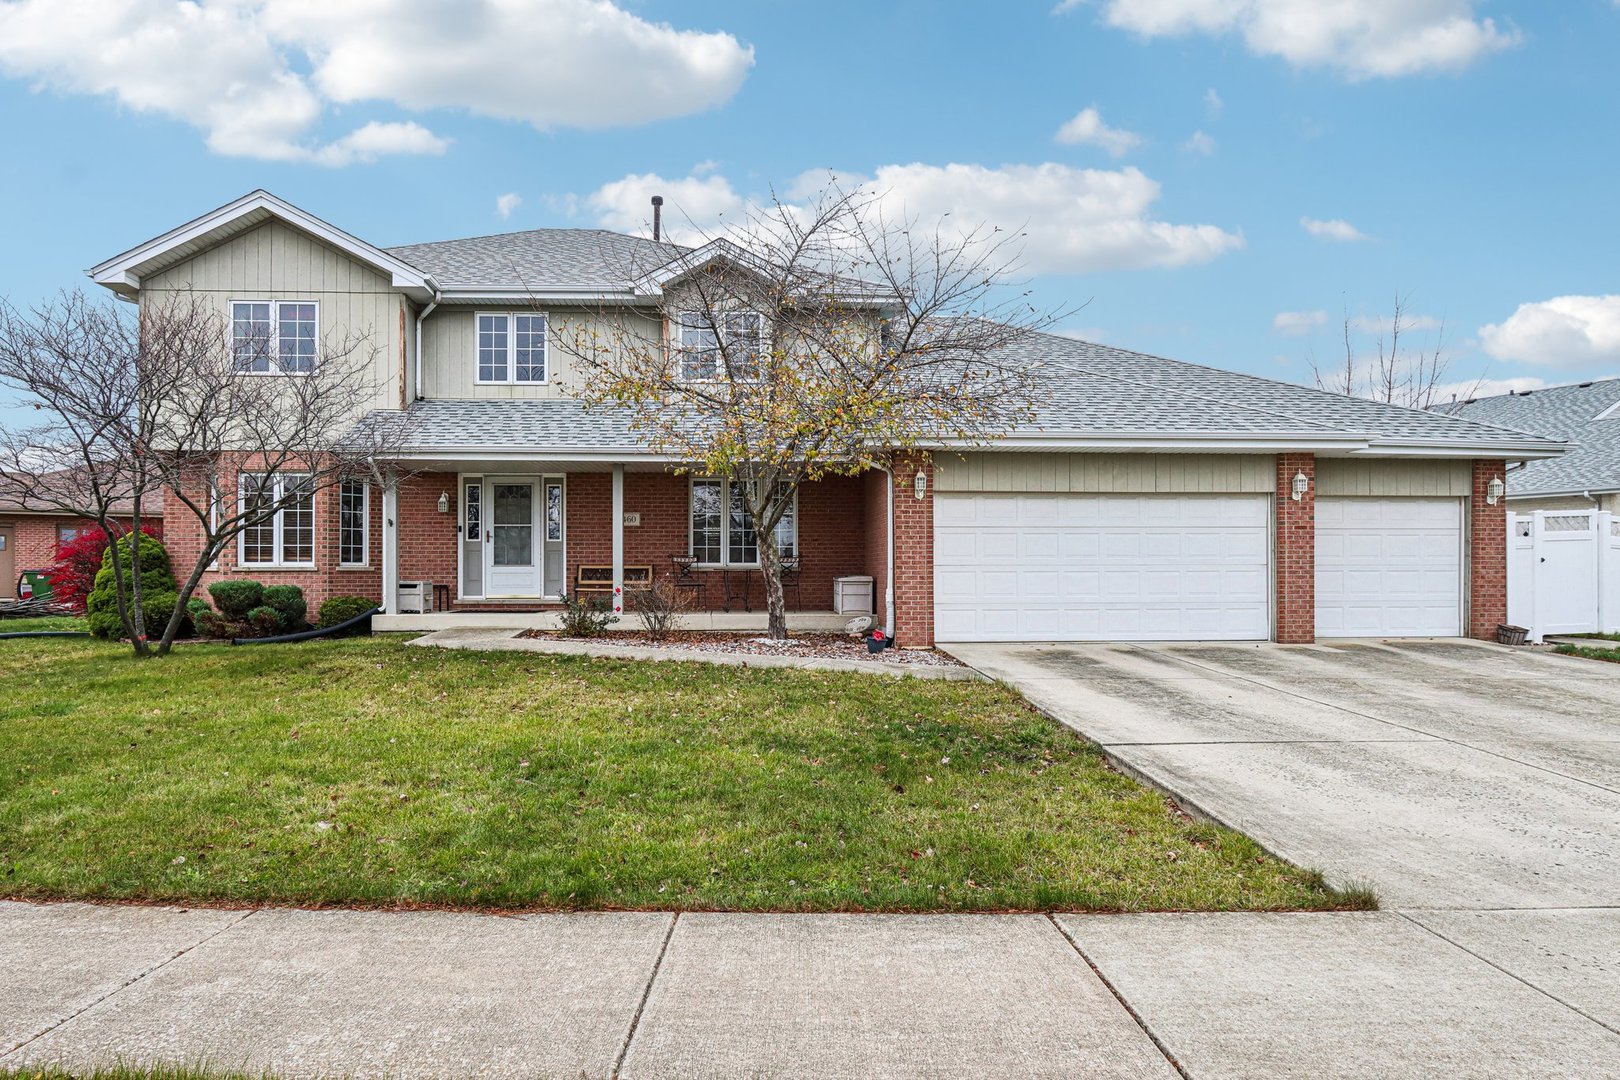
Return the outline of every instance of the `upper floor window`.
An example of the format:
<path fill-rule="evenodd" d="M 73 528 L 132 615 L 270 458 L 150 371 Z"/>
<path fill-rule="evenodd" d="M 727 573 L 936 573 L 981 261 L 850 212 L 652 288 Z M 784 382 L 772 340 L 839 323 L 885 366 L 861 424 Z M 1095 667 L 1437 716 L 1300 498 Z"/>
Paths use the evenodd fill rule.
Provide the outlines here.
<path fill-rule="evenodd" d="M 678 316 L 675 334 L 680 378 L 684 381 L 714 381 L 726 375 L 726 358 L 731 362 L 730 378 L 740 380 L 757 378 L 759 358 L 763 348 L 764 324 L 762 315 L 755 312 L 731 312 L 716 317 L 704 312 L 685 312 Z"/>
<path fill-rule="evenodd" d="M 319 333 L 318 304 L 310 301 L 234 301 L 231 305 L 232 352 L 237 370 L 248 373 L 308 374 L 314 370 Z"/>
<path fill-rule="evenodd" d="M 482 383 L 543 383 L 547 381 L 547 345 L 548 317 L 542 313 L 481 313 L 476 316 L 477 356 L 477 382 Z"/>

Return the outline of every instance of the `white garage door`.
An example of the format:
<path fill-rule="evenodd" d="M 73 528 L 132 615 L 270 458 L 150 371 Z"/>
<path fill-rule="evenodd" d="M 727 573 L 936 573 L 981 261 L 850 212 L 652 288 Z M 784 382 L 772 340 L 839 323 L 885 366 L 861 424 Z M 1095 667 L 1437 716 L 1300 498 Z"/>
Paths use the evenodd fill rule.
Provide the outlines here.
<path fill-rule="evenodd" d="M 1042 494 L 938 494 L 935 499 L 935 634 L 940 641 L 1136 640 L 1266 639 L 1269 632 L 1269 504 L 1267 496 L 1165 496 Z"/>
<path fill-rule="evenodd" d="M 1394 636 L 1453 636 L 1461 633 L 1462 501 L 1455 498 L 1321 498 L 1316 503 L 1316 632 L 1319 637 Z"/>

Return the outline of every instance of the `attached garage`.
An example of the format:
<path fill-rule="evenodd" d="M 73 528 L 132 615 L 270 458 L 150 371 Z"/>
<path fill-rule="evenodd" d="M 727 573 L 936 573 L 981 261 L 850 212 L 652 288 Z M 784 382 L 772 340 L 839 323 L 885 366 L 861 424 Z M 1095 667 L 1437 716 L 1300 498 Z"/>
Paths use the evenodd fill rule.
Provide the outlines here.
<path fill-rule="evenodd" d="M 1316 635 L 1323 638 L 1349 637 L 1456 636 L 1464 631 L 1465 518 L 1464 497 L 1469 493 L 1470 473 L 1467 463 L 1320 459 L 1317 466 L 1316 537 Z"/>
<path fill-rule="evenodd" d="M 940 462 L 934 506 L 935 638 L 941 641 L 1265 640 L 1270 634 L 1270 496 L 1273 468 L 1269 459 L 1136 455 L 984 455 L 959 463 Z"/>

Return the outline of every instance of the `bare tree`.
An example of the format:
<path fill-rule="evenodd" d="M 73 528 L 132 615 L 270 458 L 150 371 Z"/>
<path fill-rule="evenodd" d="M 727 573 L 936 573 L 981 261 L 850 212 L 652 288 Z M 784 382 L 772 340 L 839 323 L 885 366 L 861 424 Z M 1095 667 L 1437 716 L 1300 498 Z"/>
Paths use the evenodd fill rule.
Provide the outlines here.
<path fill-rule="evenodd" d="M 735 229 L 662 265 L 626 268 L 658 297 L 656 315 L 606 307 L 560 342 L 576 362 L 576 393 L 589 404 L 625 407 L 633 430 L 651 450 L 683 461 L 678 471 L 728 479 L 754 538 L 766 589 L 769 635 L 787 637 L 779 530 L 803 483 L 889 465 L 894 454 L 944 442 L 969 444 L 992 439 L 1034 414 L 1040 368 L 1015 347 L 1066 313 L 1039 313 L 1012 283 L 1020 236 L 985 227 L 963 232 L 885 219 L 879 199 L 833 187 L 803 207 L 773 201 Z M 713 512 L 737 519 L 731 506 L 717 505 Z"/>
<path fill-rule="evenodd" d="M 137 509 L 161 492 L 171 536 L 178 514 L 199 543 L 194 562 L 177 576 L 178 596 L 172 613 L 161 627 L 148 626 L 141 607 L 138 565 L 133 566 L 133 602 L 119 611 L 138 656 L 167 654 L 186 617 L 186 604 L 228 543 L 349 478 L 392 483 L 385 465 L 407 435 L 407 423 L 401 413 L 376 414 L 359 423 L 359 410 L 376 398 L 374 352 L 366 335 L 328 338 L 304 353 L 274 354 L 269 334 L 235 333 L 216 305 L 186 290 L 149 299 L 137 315 L 74 292 L 23 315 L 8 307 L 0 311 L 0 382 L 13 388 L 47 418 L 38 426 L 0 430 L 0 490 L 20 485 L 31 464 L 77 462 L 78 481 L 56 497 L 53 508 L 111 524 L 119 497 L 130 500 Z M 37 501 L 41 494 L 37 483 L 22 494 Z"/>
<path fill-rule="evenodd" d="M 1316 388 L 1331 392 L 1419 409 L 1428 409 L 1435 405 L 1451 362 L 1447 353 L 1444 322 L 1438 326 L 1430 347 L 1411 347 L 1410 337 L 1414 330 L 1413 321 L 1408 312 L 1410 295 L 1396 294 L 1389 324 L 1380 326 L 1375 339 L 1376 354 L 1365 359 L 1357 354 L 1353 338 L 1354 321 L 1346 310 L 1343 325 L 1344 358 L 1342 367 L 1326 369 L 1311 361 Z"/>

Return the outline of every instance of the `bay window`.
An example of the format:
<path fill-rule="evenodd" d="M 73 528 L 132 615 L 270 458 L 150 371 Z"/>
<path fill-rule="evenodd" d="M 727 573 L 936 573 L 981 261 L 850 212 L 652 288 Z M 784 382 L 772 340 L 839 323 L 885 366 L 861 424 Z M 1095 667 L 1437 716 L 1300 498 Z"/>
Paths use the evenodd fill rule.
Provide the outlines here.
<path fill-rule="evenodd" d="M 700 565 L 719 566 L 759 566 L 758 535 L 746 506 L 742 486 L 723 479 L 693 479 L 690 490 L 690 553 Z M 789 504 L 775 530 L 777 548 L 781 558 L 797 557 L 796 496 Z"/>
<path fill-rule="evenodd" d="M 240 532 L 238 539 L 238 564 L 242 566 L 279 567 L 314 567 L 314 496 L 311 477 L 306 474 L 266 474 L 244 473 L 239 478 L 239 513 L 253 521 Z"/>

